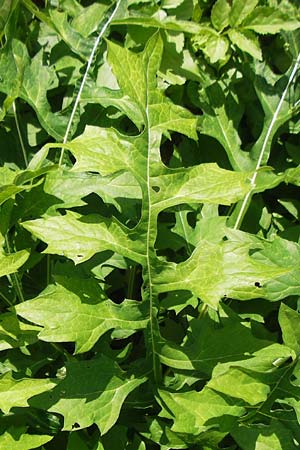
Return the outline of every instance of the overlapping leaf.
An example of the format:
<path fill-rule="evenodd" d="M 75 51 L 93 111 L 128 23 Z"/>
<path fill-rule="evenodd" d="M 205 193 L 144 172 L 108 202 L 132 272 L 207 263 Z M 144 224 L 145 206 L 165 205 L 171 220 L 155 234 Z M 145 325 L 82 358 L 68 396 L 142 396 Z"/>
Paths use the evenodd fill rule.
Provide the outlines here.
<path fill-rule="evenodd" d="M 16 380 L 12 377 L 10 373 L 6 373 L 0 377 L 0 399 L 1 409 L 4 413 L 8 413 L 12 407 L 23 407 L 28 406 L 28 401 L 34 396 L 51 389 L 55 386 L 55 383 L 48 379 L 41 379 L 25 378 L 20 380 Z"/>
<path fill-rule="evenodd" d="M 71 431 L 75 428 L 84 428 L 96 423 L 102 434 L 106 433 L 115 423 L 118 418 L 123 402 L 130 392 L 146 381 L 146 378 L 131 378 L 126 376 L 114 361 L 104 356 L 100 356 L 99 358 L 92 360 L 68 363 L 66 367 L 66 376 L 58 385 L 55 389 L 48 393 L 37 397 L 30 402 L 33 406 L 42 408 L 52 412 L 58 413 L 64 415 L 64 429 Z"/>
<path fill-rule="evenodd" d="M 176 369 L 195 370 L 210 376 L 214 368 L 218 366 L 218 373 L 220 374 L 227 370 L 229 366 L 247 367 L 256 370 L 267 370 L 273 367 L 273 362 L 277 359 L 286 359 L 290 357 L 295 357 L 293 351 L 287 347 L 278 345 L 266 340 L 255 337 L 249 328 L 242 323 L 229 311 L 227 316 L 223 317 L 219 325 L 207 316 L 201 320 L 195 319 L 191 320 L 188 334 L 181 346 L 174 343 L 161 341 L 158 349 L 161 361 L 165 364 Z"/>
<path fill-rule="evenodd" d="M 108 40 L 99 47 L 83 87 L 69 137 L 77 136 L 63 145 L 69 107 L 78 91 L 80 72 L 88 58 L 108 5 L 92 3 L 88 7 L 75 1 L 61 1 L 58 9 L 52 1 L 44 9 L 27 0 L 20 3 L 3 1 L 0 60 L 1 120 L 5 162 L 7 135 L 18 152 L 19 141 L 34 157 L 26 171 L 20 171 L 13 165 L 0 169 L 1 232 L 4 251 L 0 257 L 0 275 L 9 275 L 28 261 L 16 288 L 13 276 L 0 279 L 1 308 L 6 308 L 17 289 L 24 291 L 24 301 L 13 311 L 3 313 L 0 329 L 1 368 L 0 407 L 4 412 L 0 418 L 0 444 L 16 450 L 56 446 L 71 450 L 79 448 L 142 450 L 158 445 L 164 450 L 195 447 L 213 449 L 224 447 L 294 449 L 300 441 L 299 424 L 299 316 L 296 303 L 299 292 L 299 206 L 295 198 L 299 177 L 298 136 L 289 134 L 297 129 L 297 83 L 292 83 L 276 118 L 275 114 L 289 75 L 288 69 L 299 50 L 296 33 L 276 33 L 299 28 L 296 8 L 288 1 L 249 2 L 222 0 L 197 2 L 177 0 L 120 2 L 120 14 L 113 24 Z M 254 195 L 243 232 L 226 228 L 233 222 L 232 205 L 250 193 Z M 27 417 L 38 412 L 64 420 L 64 433 L 57 427 L 46 430 L 28 428 Z M 253 172 L 263 146 L 262 164 L 274 165 L 279 175 L 269 169 Z M 64 147 L 63 167 L 50 163 Z M 40 151 L 31 147 L 47 142 Z M 18 96 L 17 111 L 11 108 Z M 282 182 L 295 184 L 287 189 Z M 279 232 L 290 241 L 275 236 Z M 49 445 L 52 433 L 58 434 Z"/>
<path fill-rule="evenodd" d="M 17 314 L 32 322 L 45 327 L 39 334 L 40 339 L 52 342 L 61 342 L 74 341 L 76 345 L 76 353 L 86 352 L 92 348 L 95 343 L 105 332 L 114 328 L 130 330 L 145 329 L 147 322 L 145 306 L 135 301 L 125 300 L 121 305 L 115 304 L 109 300 L 94 280 L 83 280 L 59 278 L 57 284 L 53 286 L 49 285 L 46 290 L 34 299 L 16 306 Z"/>
<path fill-rule="evenodd" d="M 52 440 L 53 436 L 33 434 L 26 433 L 26 427 L 16 427 L 14 426 L 9 429 L 0 435 L 0 448 L 8 448 L 11 450 L 32 450 L 39 447 L 44 444 Z"/>

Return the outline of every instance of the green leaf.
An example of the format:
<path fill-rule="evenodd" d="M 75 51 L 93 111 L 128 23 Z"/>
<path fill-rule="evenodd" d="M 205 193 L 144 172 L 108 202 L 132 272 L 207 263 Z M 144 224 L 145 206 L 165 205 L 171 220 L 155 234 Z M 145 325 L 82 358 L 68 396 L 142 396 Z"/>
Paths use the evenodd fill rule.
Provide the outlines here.
<path fill-rule="evenodd" d="M 256 373 L 244 370 L 237 367 L 229 369 L 227 372 L 211 379 L 206 386 L 213 390 L 235 398 L 241 399 L 251 405 L 255 405 L 266 400 L 270 391 L 270 387 L 260 381 Z"/>
<path fill-rule="evenodd" d="M 0 35 L 0 39 L 2 39 L 2 38 L 12 10 L 13 8 L 13 3 L 15 3 L 11 0 L 1 0 L 0 5 L 0 31 L 1 29 Z"/>
<path fill-rule="evenodd" d="M 240 119 L 241 111 L 239 100 L 231 91 L 226 96 L 224 87 L 220 82 L 216 82 L 202 91 L 203 97 L 200 98 L 200 104 L 204 111 L 203 115 L 199 120 L 199 127 L 202 134 L 210 136 L 218 140 L 220 144 L 224 147 L 230 162 L 233 168 L 238 171 L 242 171 L 251 169 L 251 162 L 247 154 L 241 151 L 241 140 L 237 130 Z"/>
<path fill-rule="evenodd" d="M 227 0 L 217 0 L 212 7 L 211 16 L 212 23 L 215 29 L 219 31 L 221 31 L 229 25 L 229 14 L 231 10 L 229 1 Z"/>
<path fill-rule="evenodd" d="M 68 171 L 55 171 L 47 176 L 45 182 L 44 187 L 45 193 L 55 197 L 57 206 L 58 207 L 72 208 L 71 207 L 84 205 L 85 201 L 81 199 L 94 192 L 99 195 L 103 200 L 116 206 L 118 210 L 125 208 L 126 202 L 130 199 L 140 200 L 142 195 L 140 187 L 138 183 L 131 173 L 125 172 L 103 177 L 95 174 L 81 173 L 80 174 Z"/>
<path fill-rule="evenodd" d="M 49 411 L 58 413 L 64 415 L 64 430 L 72 431 L 75 427 L 78 429 L 88 427 L 95 423 L 99 427 L 101 434 L 105 434 L 116 422 L 120 413 L 121 407 L 129 393 L 146 381 L 146 378 L 131 378 L 126 376 L 115 362 L 102 354 L 96 359 L 85 361 L 78 361 L 66 364 L 66 377 L 50 392 L 36 397 L 31 402 L 33 406 L 40 407 Z"/>
<path fill-rule="evenodd" d="M 193 45 L 196 50 L 201 50 L 205 55 L 208 59 L 211 64 L 219 62 L 224 64 L 230 58 L 228 53 L 229 49 L 229 42 L 227 38 L 221 35 L 212 28 L 208 28 L 200 31 L 193 38 Z"/>
<path fill-rule="evenodd" d="M 242 50 L 246 52 L 252 56 L 252 57 L 257 59 L 262 60 L 262 53 L 259 44 L 258 40 L 255 35 L 255 34 L 248 31 L 241 32 L 231 28 L 228 32 L 229 37 L 232 43 Z"/>
<path fill-rule="evenodd" d="M 106 220 L 102 217 L 97 215 L 79 217 L 73 213 L 69 212 L 64 216 L 51 217 L 29 221 L 23 223 L 24 228 L 32 233 L 48 244 L 48 246 L 44 253 L 51 253 L 63 255 L 73 260 L 76 264 L 87 260 L 97 253 L 106 250 L 111 250 L 139 263 L 144 263 L 145 257 L 142 244 L 138 241 L 133 241 L 136 235 L 135 231 L 131 231 L 126 227 L 120 224 L 115 220 Z"/>
<path fill-rule="evenodd" d="M 268 370 L 272 369 L 274 360 L 282 358 L 289 358 L 292 352 L 287 347 L 274 345 L 268 341 L 256 338 L 248 327 L 244 324 L 228 310 L 226 315 L 221 318 L 220 327 L 207 316 L 202 319 L 191 319 L 190 326 L 185 342 L 180 346 L 170 342 L 161 342 L 159 349 L 160 358 L 163 363 L 170 367 L 186 370 L 197 370 L 210 376 L 215 367 L 219 362 L 219 370 L 214 376 L 220 375 L 228 370 L 229 366 L 247 367 L 256 370 Z"/>
<path fill-rule="evenodd" d="M 86 38 L 93 32 L 97 30 L 97 28 L 103 19 L 105 14 L 109 6 L 97 3 L 94 3 L 82 9 L 82 10 L 72 21 L 72 27 L 85 38 Z"/>
<path fill-rule="evenodd" d="M 30 253 L 28 250 L 21 250 L 17 252 L 7 255 L 4 254 L 0 252 L 0 277 L 14 273 L 26 262 L 29 257 Z"/>
<path fill-rule="evenodd" d="M 299 447 L 295 443 L 293 435 L 290 429 L 285 426 L 283 422 L 274 419 L 269 425 L 261 424 L 255 424 L 244 426 L 242 424 L 233 431 L 233 436 L 237 443 L 245 450 L 251 450 L 254 448 L 258 450 L 283 450 L 287 447 L 291 450 L 295 450 Z"/>
<path fill-rule="evenodd" d="M 26 427 L 20 427 L 12 426 L 6 431 L 0 435 L 0 448 L 14 450 L 32 450 L 52 440 L 53 436 L 42 435 L 38 435 L 26 433 Z"/>
<path fill-rule="evenodd" d="M 242 29 L 252 30 L 260 34 L 275 34 L 283 30 L 297 30 L 300 26 L 300 22 L 288 16 L 283 13 L 278 9 L 267 7 L 262 6 L 256 8 L 245 20 L 242 24 Z"/>
<path fill-rule="evenodd" d="M 48 379 L 41 379 L 27 378 L 16 380 L 12 377 L 10 373 L 7 373 L 0 377 L 0 399 L 1 409 L 4 413 L 8 414 L 12 407 L 24 407 L 28 406 L 28 400 L 37 395 L 41 393 L 52 389 L 55 385 L 55 383 Z"/>
<path fill-rule="evenodd" d="M 90 82 L 85 84 L 81 97 L 81 103 L 98 103 L 107 108 L 108 107 L 113 106 L 122 112 L 130 118 L 135 125 L 140 129 L 143 122 L 143 117 L 140 110 L 137 106 L 135 102 L 133 102 L 129 96 L 124 94 L 120 90 L 116 91 L 108 88 L 101 87 L 94 85 Z M 94 127 L 95 132 L 96 127 Z"/>
<path fill-rule="evenodd" d="M 17 193 L 21 192 L 25 189 L 30 189 L 30 187 L 18 186 L 14 185 L 8 185 L 0 186 L 0 205 L 1 205 L 9 199 L 14 197 Z"/>
<path fill-rule="evenodd" d="M 37 341 L 37 333 L 39 330 L 39 328 L 35 326 L 26 324 L 19 322 L 15 314 L 11 313 L 5 313 L 0 316 L 0 351 L 12 348 L 20 347 L 31 344 Z"/>
<path fill-rule="evenodd" d="M 26 66 L 24 73 L 20 96 L 34 109 L 41 124 L 46 131 L 57 140 L 62 140 L 67 126 L 68 118 L 58 113 L 53 113 L 47 98 L 47 91 L 56 87 L 57 85 L 57 76 L 53 67 L 45 65 L 43 61 L 43 52 L 41 49 L 32 59 L 30 65 Z"/>
<path fill-rule="evenodd" d="M 280 305 L 279 316 L 279 321 L 282 332 L 283 341 L 285 345 L 289 346 L 292 349 L 298 354 L 300 353 L 300 340 L 299 323 L 300 317 L 299 313 L 283 303 Z"/>
<path fill-rule="evenodd" d="M 241 24 L 246 17 L 254 10 L 258 3 L 258 0 L 250 0 L 246 2 L 242 2 L 241 0 L 233 0 L 231 10 L 229 16 L 229 22 L 231 26 L 231 27 L 235 27 Z"/>
<path fill-rule="evenodd" d="M 146 327 L 148 321 L 144 305 L 132 300 L 125 300 L 119 305 L 109 300 L 94 280 L 82 280 L 74 278 L 69 279 L 58 277 L 57 285 L 50 285 L 37 297 L 16 306 L 17 314 L 30 321 L 44 327 L 39 334 L 39 339 L 50 342 L 63 342 L 74 341 L 76 345 L 76 353 L 81 353 L 90 350 L 99 338 L 106 332 L 113 329 L 137 330 Z"/>
<path fill-rule="evenodd" d="M 29 58 L 27 50 L 24 44 L 17 39 L 12 39 L 9 44 L 4 47 L 0 54 L 0 91 L 5 93 L 9 98 L 10 96 L 13 100 L 19 97 L 22 86 L 25 68 L 29 65 Z"/>
<path fill-rule="evenodd" d="M 179 264 L 169 263 L 161 263 L 158 273 L 154 276 L 155 288 L 158 292 L 163 292 L 181 289 L 189 289 L 195 295 L 201 298 L 203 302 L 207 303 L 215 309 L 222 297 L 237 298 L 241 300 L 260 297 L 276 299 L 281 298 L 285 295 L 277 284 L 289 277 L 294 277 L 299 263 L 299 258 L 295 252 L 288 259 L 289 245 L 279 239 L 271 243 L 266 243 L 265 252 L 258 253 L 255 258 L 248 255 L 253 244 L 263 248 L 263 242 L 257 239 L 255 244 L 246 243 L 247 235 L 230 233 L 233 239 L 217 243 L 205 241 L 199 241 L 196 249 L 188 260 Z M 287 259 L 284 265 L 273 258 L 266 263 L 263 255 L 267 254 L 271 256 L 271 252 L 281 252 Z"/>
<path fill-rule="evenodd" d="M 50 17 L 55 28 L 58 32 L 60 36 L 73 51 L 81 56 L 86 60 L 90 56 L 92 49 L 92 41 L 88 40 L 69 24 L 67 15 L 65 12 L 61 12 L 56 9 L 50 9 Z"/>
<path fill-rule="evenodd" d="M 167 18 L 163 20 L 160 20 L 154 17 L 140 16 L 134 16 L 130 17 L 113 19 L 112 24 L 117 25 L 138 25 L 144 27 L 148 27 L 162 29 L 179 32 L 184 32 L 188 34 L 197 34 L 203 27 L 199 24 L 195 22 L 191 21 L 183 20 L 175 20 L 171 18 Z"/>
<path fill-rule="evenodd" d="M 243 198 L 249 190 L 249 181 L 250 173 L 244 172 L 235 172 L 222 169 L 212 162 L 211 164 L 203 164 L 191 168 L 174 170 L 171 172 L 152 178 L 153 189 L 155 192 L 153 202 L 154 208 L 161 210 L 176 205 L 184 203 L 205 203 L 230 204 L 236 202 L 239 198 Z"/>
<path fill-rule="evenodd" d="M 98 172 L 103 176 L 111 175 L 122 170 L 130 170 L 131 167 L 134 167 L 134 159 L 139 150 L 135 139 L 124 136 L 112 129 L 108 129 L 96 127 L 87 127 L 82 135 L 70 142 L 64 144 L 64 148 L 69 149 L 76 158 L 76 162 L 71 171 L 78 172 L 91 171 Z M 61 144 L 50 144 L 45 147 L 56 147 L 60 148 Z"/>
<path fill-rule="evenodd" d="M 273 140 L 279 128 L 289 120 L 292 116 L 292 111 L 288 94 L 281 102 L 282 93 L 287 84 L 286 75 L 280 77 L 276 75 L 272 81 L 271 73 L 266 74 L 266 65 L 262 62 L 254 61 L 254 70 L 255 76 L 253 85 L 255 89 L 256 94 L 260 101 L 264 114 L 264 125 L 259 137 L 251 149 L 251 158 L 256 161 L 266 139 L 266 143 L 263 158 L 261 162 L 261 165 L 267 164 L 269 158 Z M 276 116 L 275 114 L 280 101 L 281 103 L 281 107 Z M 287 178 L 286 182 L 290 182 Z"/>
<path fill-rule="evenodd" d="M 219 394 L 208 388 L 204 388 L 201 392 L 184 392 L 180 393 L 163 390 L 159 390 L 159 399 L 164 408 L 159 415 L 173 420 L 173 425 L 170 430 L 179 433 L 187 433 L 195 435 L 205 431 L 210 427 L 214 426 L 227 431 L 234 423 L 237 417 L 241 416 L 245 413 L 245 409 L 237 403 L 224 396 Z"/>

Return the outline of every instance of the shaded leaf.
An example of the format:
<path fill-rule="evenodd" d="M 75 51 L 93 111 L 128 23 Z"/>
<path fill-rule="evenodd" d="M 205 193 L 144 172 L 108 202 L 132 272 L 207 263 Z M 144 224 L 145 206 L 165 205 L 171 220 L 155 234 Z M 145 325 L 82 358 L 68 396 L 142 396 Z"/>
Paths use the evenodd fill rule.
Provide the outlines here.
<path fill-rule="evenodd" d="M 123 402 L 129 393 L 142 383 L 146 381 L 146 378 L 130 378 L 125 376 L 116 363 L 103 355 L 96 359 L 85 361 L 78 361 L 66 364 L 66 376 L 52 392 L 36 397 L 31 402 L 33 406 L 45 408 L 49 411 L 58 413 L 64 415 L 64 430 L 68 430 L 85 428 L 95 423 L 99 427 L 101 434 L 105 434 L 115 423 L 118 418 Z"/>
<path fill-rule="evenodd" d="M 26 428 L 13 426 L 11 427 L 0 436 L 0 448 L 14 450 L 32 450 L 52 440 L 52 436 L 43 435 L 31 434 L 26 433 Z"/>
<path fill-rule="evenodd" d="M 244 414 L 245 409 L 236 402 L 229 399 L 208 388 L 204 388 L 201 392 L 185 392 L 181 393 L 173 392 L 169 392 L 165 390 L 159 390 L 159 397 L 164 408 L 160 413 L 160 416 L 165 417 L 174 421 L 171 430 L 178 433 L 189 433 L 195 435 L 207 430 L 210 427 L 214 426 L 219 429 L 228 431 L 235 422 L 236 418 Z"/>
<path fill-rule="evenodd" d="M 238 320 L 232 313 L 228 312 L 228 316 L 222 317 L 220 327 L 207 316 L 200 320 L 194 318 L 190 322 L 190 328 L 184 343 L 180 346 L 174 344 L 170 342 L 161 342 L 159 349 L 161 361 L 168 366 L 180 369 L 192 370 L 194 369 L 206 374 L 211 375 L 213 369 L 218 371 L 214 375 L 219 375 L 227 371 L 230 366 L 248 367 L 257 370 L 270 370 L 273 366 L 273 362 L 279 358 L 290 358 L 291 352 L 287 347 L 279 346 L 268 341 L 256 338 L 252 333 L 250 329 Z"/>
<path fill-rule="evenodd" d="M 0 351 L 12 348 L 20 347 L 31 344 L 37 341 L 37 335 L 39 328 L 35 326 L 22 323 L 17 318 L 14 313 L 5 313 L 0 316 Z"/>
<path fill-rule="evenodd" d="M 8 413 L 12 407 L 23 407 L 28 406 L 28 400 L 34 396 L 46 391 L 51 390 L 55 385 L 55 383 L 48 379 L 40 379 L 26 378 L 19 380 L 15 380 L 9 372 L 0 377 L 0 399 L 1 409 L 4 413 Z"/>

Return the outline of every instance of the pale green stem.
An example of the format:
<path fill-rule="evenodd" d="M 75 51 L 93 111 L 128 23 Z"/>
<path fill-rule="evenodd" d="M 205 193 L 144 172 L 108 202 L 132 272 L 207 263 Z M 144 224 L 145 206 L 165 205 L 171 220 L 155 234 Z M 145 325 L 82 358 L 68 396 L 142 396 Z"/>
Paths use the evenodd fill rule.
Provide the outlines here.
<path fill-rule="evenodd" d="M 14 117 L 16 125 L 18 137 L 20 142 L 21 147 L 25 165 L 26 169 L 28 165 L 28 160 L 24 143 L 22 136 L 17 112 L 15 100 L 12 105 L 13 109 Z"/>
<path fill-rule="evenodd" d="M 0 297 L 2 297 L 2 298 L 8 306 L 13 306 L 13 304 L 1 291 L 0 293 Z"/>
<path fill-rule="evenodd" d="M 241 206 L 238 216 L 234 225 L 232 229 L 239 229 L 250 204 L 256 185 L 256 179 L 263 160 L 268 143 L 270 137 L 282 106 L 291 84 L 294 79 L 300 64 L 300 53 L 297 58 L 291 73 L 285 89 L 282 94 L 271 122 L 266 134 L 257 162 L 254 173 L 251 179 L 251 189 L 245 197 Z"/>
<path fill-rule="evenodd" d="M 64 144 L 67 142 L 72 124 L 78 107 L 83 89 L 87 79 L 88 74 L 96 52 L 98 46 L 101 40 L 115 15 L 122 0 L 118 0 L 114 9 L 112 13 L 98 35 L 93 47 L 89 58 L 87 64 L 85 72 L 76 97 L 70 117 L 68 123 L 66 131 L 64 136 L 63 143 Z M 63 161 L 64 152 L 64 148 L 62 148 L 59 161 L 59 166 L 61 166 Z"/>
<path fill-rule="evenodd" d="M 14 274 L 10 275 L 7 276 L 12 285 L 15 290 L 20 302 L 24 302 L 24 298 L 22 290 L 22 287 L 20 282 L 19 277 L 17 273 L 12 273 Z M 7 248 L 7 252 L 11 255 L 11 251 L 9 241 L 7 235 L 5 238 L 5 243 Z"/>

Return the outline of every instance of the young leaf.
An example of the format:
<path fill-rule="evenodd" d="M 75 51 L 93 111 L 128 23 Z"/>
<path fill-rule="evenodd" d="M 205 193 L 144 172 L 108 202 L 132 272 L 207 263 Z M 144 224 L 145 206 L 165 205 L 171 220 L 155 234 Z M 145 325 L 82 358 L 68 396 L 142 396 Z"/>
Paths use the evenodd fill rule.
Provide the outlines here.
<path fill-rule="evenodd" d="M 229 25 L 229 14 L 231 10 L 229 1 L 227 0 L 217 0 L 212 7 L 211 18 L 213 26 L 219 31 L 221 31 Z"/>

